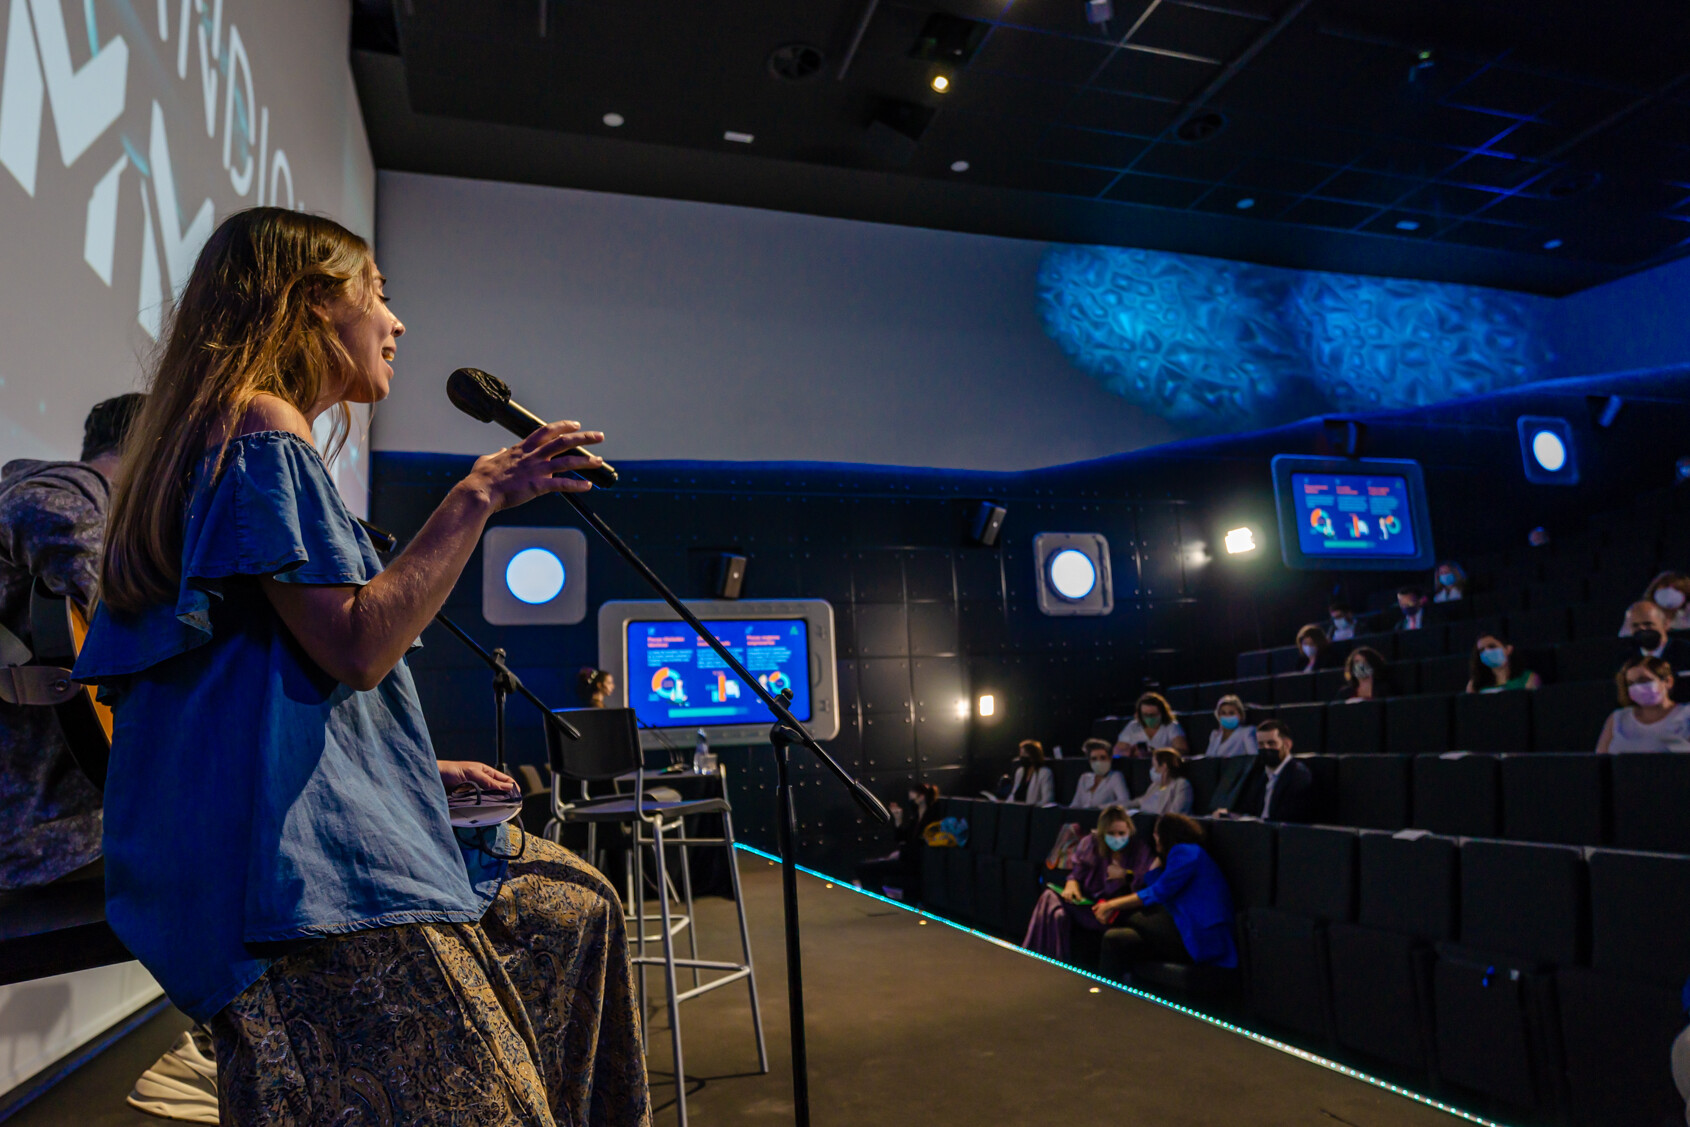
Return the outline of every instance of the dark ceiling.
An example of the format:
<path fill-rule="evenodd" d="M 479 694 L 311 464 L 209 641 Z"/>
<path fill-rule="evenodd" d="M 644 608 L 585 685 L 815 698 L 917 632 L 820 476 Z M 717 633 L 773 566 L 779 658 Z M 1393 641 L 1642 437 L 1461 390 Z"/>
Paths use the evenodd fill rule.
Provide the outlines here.
<path fill-rule="evenodd" d="M 378 167 L 725 202 L 1020 237 L 1155 247 L 1304 267 L 1436 278 L 1565 293 L 1690 253 L 1690 9 L 1680 0 L 1610 5 L 1577 0 L 1114 0 L 1107 24 L 1089 23 L 1087 0 L 958 0 L 914 5 L 886 0 L 666 0 L 354 0 L 354 65 Z"/>

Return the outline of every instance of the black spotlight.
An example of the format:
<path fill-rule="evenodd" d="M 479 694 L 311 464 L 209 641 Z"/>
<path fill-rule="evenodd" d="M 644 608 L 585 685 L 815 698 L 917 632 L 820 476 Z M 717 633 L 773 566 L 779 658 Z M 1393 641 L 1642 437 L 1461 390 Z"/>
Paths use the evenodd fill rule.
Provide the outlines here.
<path fill-rule="evenodd" d="M 1365 424 L 1353 419 L 1327 417 L 1322 419 L 1322 436 L 1320 453 L 1338 457 L 1357 458 L 1361 456 L 1365 447 L 1366 433 Z"/>
<path fill-rule="evenodd" d="M 984 40 L 991 26 L 986 23 L 936 11 L 929 16 L 909 53 L 911 57 L 960 67 L 966 65 Z"/>
<path fill-rule="evenodd" d="M 1196 143 L 1204 141 L 1219 133 L 1227 125 L 1227 119 L 1222 113 L 1212 111 L 1197 114 L 1182 122 L 1176 129 L 1176 135 L 1181 142 Z"/>
<path fill-rule="evenodd" d="M 976 542 L 988 548 L 996 545 L 1007 510 L 991 502 L 980 502 L 972 518 L 970 536 Z"/>

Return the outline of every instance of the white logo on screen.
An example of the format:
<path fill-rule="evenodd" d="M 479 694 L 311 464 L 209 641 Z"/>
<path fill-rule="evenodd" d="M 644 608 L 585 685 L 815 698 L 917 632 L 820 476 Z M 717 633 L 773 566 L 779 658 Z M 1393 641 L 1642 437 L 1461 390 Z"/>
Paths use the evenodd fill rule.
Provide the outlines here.
<path fill-rule="evenodd" d="M 91 58 L 79 69 L 73 69 L 63 0 L 10 0 L 0 92 L 0 163 L 32 198 L 36 195 L 44 120 L 50 112 L 63 166 L 68 169 L 99 143 L 117 158 L 94 187 L 87 202 L 83 258 L 106 285 L 113 286 L 119 195 L 125 169 L 135 168 L 144 226 L 137 282 L 137 318 L 144 331 L 157 340 L 163 316 L 166 277 L 172 294 L 179 292 L 201 247 L 213 230 L 214 206 L 209 196 L 192 209 L 180 203 L 163 109 L 152 99 L 146 152 L 142 153 L 124 138 L 106 138 L 125 108 L 131 48 L 121 34 L 99 44 L 92 3 L 86 6 Z M 206 137 L 214 141 L 222 130 L 221 160 L 235 195 L 244 200 L 256 190 L 254 203 L 304 207 L 295 197 L 292 171 L 285 151 L 269 147 L 269 108 L 263 106 L 256 115 L 252 67 L 238 27 L 223 20 L 224 0 L 177 0 L 177 18 L 172 21 L 170 0 L 156 0 L 157 36 L 166 45 L 175 37 L 177 79 L 188 80 L 191 47 L 197 45 L 198 86 L 203 97 Z"/>

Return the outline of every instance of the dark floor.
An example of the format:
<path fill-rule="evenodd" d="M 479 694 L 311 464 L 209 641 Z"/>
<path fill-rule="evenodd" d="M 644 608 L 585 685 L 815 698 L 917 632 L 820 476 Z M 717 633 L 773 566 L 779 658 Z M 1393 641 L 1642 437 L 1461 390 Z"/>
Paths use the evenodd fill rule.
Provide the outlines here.
<path fill-rule="evenodd" d="M 1107 987 L 1092 994 L 1093 981 L 818 879 L 800 876 L 813 1122 L 819 1126 L 925 1120 L 964 1124 L 1142 1124 L 1162 1127 L 1217 1124 L 1286 1127 L 1449 1127 L 1456 1118 Z M 683 1013 L 690 1117 L 696 1125 L 789 1122 L 792 1112 L 778 871 L 760 858 L 744 854 L 742 862 L 772 1072 L 759 1076 L 746 989 L 733 985 L 686 1004 Z M 138 1030 L 8 1122 L 8 1127 L 158 1125 L 122 1103 L 131 1082 L 188 1023 L 173 1009 Z M 649 1046 L 658 1125 L 675 1122 L 668 1028 L 661 1007 L 654 1012 Z M 738 953 L 731 902 L 700 901 L 701 957 L 728 960 Z M 650 984 L 657 996 L 662 976 L 654 972 Z"/>

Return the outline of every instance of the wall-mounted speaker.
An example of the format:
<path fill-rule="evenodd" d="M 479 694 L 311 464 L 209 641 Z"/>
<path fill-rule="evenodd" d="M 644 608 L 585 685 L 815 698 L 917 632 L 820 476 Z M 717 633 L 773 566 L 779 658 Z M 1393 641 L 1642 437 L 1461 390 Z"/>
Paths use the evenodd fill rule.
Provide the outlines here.
<path fill-rule="evenodd" d="M 483 538 L 483 618 L 492 625 L 573 625 L 586 617 L 587 554 L 585 534 L 574 528 L 501 526 L 487 530 Z"/>
<path fill-rule="evenodd" d="M 976 509 L 971 522 L 970 537 L 977 543 L 987 547 L 996 546 L 1007 511 L 1004 507 L 990 502 L 981 502 Z"/>
<path fill-rule="evenodd" d="M 748 557 L 723 552 L 718 558 L 715 588 L 715 597 L 725 599 L 736 599 L 740 598 Z"/>
<path fill-rule="evenodd" d="M 1321 419 L 1322 431 L 1319 454 L 1348 458 L 1358 458 L 1363 455 L 1366 443 L 1366 425 L 1357 420 L 1337 417 L 1327 417 Z"/>

